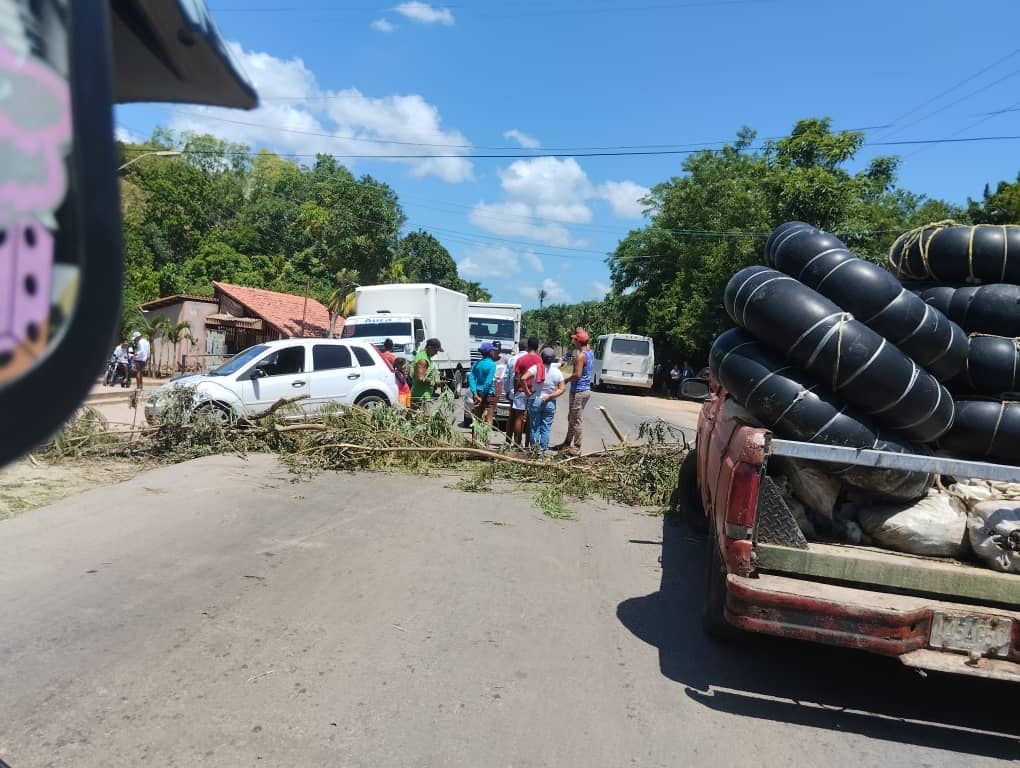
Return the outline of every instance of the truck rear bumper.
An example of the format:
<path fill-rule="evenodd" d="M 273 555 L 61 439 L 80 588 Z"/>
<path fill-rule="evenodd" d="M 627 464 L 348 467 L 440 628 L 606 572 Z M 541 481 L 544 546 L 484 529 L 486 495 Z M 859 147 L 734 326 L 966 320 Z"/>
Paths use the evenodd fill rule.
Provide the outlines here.
<path fill-rule="evenodd" d="M 727 578 L 726 619 L 743 630 L 863 650 L 887 656 L 895 656 L 911 667 L 1020 682 L 1020 612 L 939 601 L 920 597 L 889 594 L 767 574 L 751 578 L 730 574 Z M 934 617 L 940 614 L 998 619 L 1012 623 L 1011 640 L 1006 658 L 971 658 L 966 654 L 934 648 L 930 644 Z"/>

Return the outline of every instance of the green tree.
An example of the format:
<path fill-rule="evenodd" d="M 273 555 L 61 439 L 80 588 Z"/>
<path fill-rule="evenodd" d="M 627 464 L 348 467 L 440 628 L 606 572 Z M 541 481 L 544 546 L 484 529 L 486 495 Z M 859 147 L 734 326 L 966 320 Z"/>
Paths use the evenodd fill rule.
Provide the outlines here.
<path fill-rule="evenodd" d="M 341 315 L 348 316 L 354 311 L 355 289 L 359 286 L 360 275 L 357 270 L 347 269 L 340 269 L 335 276 L 334 288 L 330 295 L 326 305 L 329 312 L 329 321 L 328 338 L 334 338 L 336 322 Z"/>
<path fill-rule="evenodd" d="M 522 326 L 525 336 L 537 336 L 545 343 L 566 347 L 571 345 L 570 335 L 579 327 L 585 328 L 593 338 L 602 334 L 617 332 L 623 332 L 627 330 L 618 302 L 612 298 L 601 301 L 589 301 L 572 304 L 553 304 L 524 312 L 522 316 Z"/>
<path fill-rule="evenodd" d="M 983 223 L 1000 225 L 1005 224 L 1020 224 L 1020 173 L 1018 173 L 1017 180 L 1012 183 L 1000 181 L 994 194 L 990 192 L 990 188 L 986 184 L 980 204 L 968 198 L 967 210 L 971 221 L 975 223 Z"/>
<path fill-rule="evenodd" d="M 482 286 L 477 282 L 471 281 L 459 280 L 456 290 L 466 294 L 469 301 L 478 302 L 491 302 L 493 297 L 491 292 Z"/>
<path fill-rule="evenodd" d="M 432 235 L 422 230 L 417 230 L 406 235 L 400 240 L 397 251 L 398 258 L 406 274 L 411 282 L 429 283 L 456 290 L 461 287 L 456 262 L 444 246 Z"/>
<path fill-rule="evenodd" d="M 366 175 L 357 181 L 348 170 L 338 165 L 333 157 L 320 155 L 311 173 L 312 199 L 303 203 L 298 212 L 298 221 L 304 235 L 308 238 L 310 251 L 332 275 L 343 269 L 356 269 L 368 283 L 374 283 L 394 259 L 400 229 L 406 219 L 392 189 Z"/>
<path fill-rule="evenodd" d="M 860 132 L 831 132 L 829 118 L 798 120 L 789 136 L 754 148 L 755 131 L 741 128 L 734 142 L 718 150 L 699 152 L 684 160 L 684 174 L 654 187 L 643 202 L 651 209 L 651 224 L 626 235 L 609 259 L 614 294 L 627 325 L 633 331 L 652 336 L 664 347 L 676 347 L 693 356 L 703 355 L 717 335 L 731 324 L 722 307 L 722 291 L 733 273 L 746 266 L 762 262 L 765 237 L 775 227 L 788 220 L 802 220 L 837 234 L 859 255 L 881 263 L 897 233 L 914 226 L 924 216 L 954 210 L 949 205 L 895 188 L 896 158 L 876 157 L 856 174 L 847 170 L 864 141 Z"/>
<path fill-rule="evenodd" d="M 213 239 L 202 244 L 197 254 L 183 263 L 183 278 L 188 292 L 204 295 L 212 295 L 213 289 L 212 284 L 214 280 L 248 285 L 254 287 L 260 287 L 260 276 L 253 268 L 251 259 L 239 253 L 226 243 Z"/>

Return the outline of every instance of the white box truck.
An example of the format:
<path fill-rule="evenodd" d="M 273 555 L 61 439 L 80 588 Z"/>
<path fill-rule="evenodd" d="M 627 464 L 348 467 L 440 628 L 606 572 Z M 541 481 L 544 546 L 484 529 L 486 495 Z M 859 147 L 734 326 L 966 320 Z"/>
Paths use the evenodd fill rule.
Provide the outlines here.
<path fill-rule="evenodd" d="M 469 302 L 468 309 L 468 322 L 471 356 L 472 361 L 480 359 L 479 347 L 483 341 L 493 342 L 499 341 L 502 349 L 509 354 L 516 352 L 521 333 L 521 318 L 522 308 L 520 304 Z"/>
<path fill-rule="evenodd" d="M 471 363 L 468 330 L 468 300 L 465 294 L 430 284 L 391 284 L 359 287 L 355 291 L 355 314 L 346 319 L 341 336 L 370 342 L 380 348 L 388 337 L 393 340 L 395 354 L 410 360 L 428 338 L 438 338 L 444 348 L 434 359 L 444 379 L 456 395 L 460 394 Z"/>

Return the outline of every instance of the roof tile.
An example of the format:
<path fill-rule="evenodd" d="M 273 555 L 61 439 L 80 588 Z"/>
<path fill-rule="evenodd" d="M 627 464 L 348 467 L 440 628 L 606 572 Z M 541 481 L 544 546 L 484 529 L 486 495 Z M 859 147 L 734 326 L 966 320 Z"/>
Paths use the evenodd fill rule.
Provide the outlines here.
<path fill-rule="evenodd" d="M 326 337 L 329 321 L 329 314 L 326 307 L 311 297 L 307 298 L 307 311 L 305 297 L 268 290 L 252 288 L 214 281 L 213 285 L 217 292 L 221 292 L 246 307 L 249 311 L 280 331 L 286 337 L 301 336 L 302 317 L 305 316 L 304 337 Z M 336 333 L 342 328 L 344 321 L 342 317 L 337 320 Z"/>

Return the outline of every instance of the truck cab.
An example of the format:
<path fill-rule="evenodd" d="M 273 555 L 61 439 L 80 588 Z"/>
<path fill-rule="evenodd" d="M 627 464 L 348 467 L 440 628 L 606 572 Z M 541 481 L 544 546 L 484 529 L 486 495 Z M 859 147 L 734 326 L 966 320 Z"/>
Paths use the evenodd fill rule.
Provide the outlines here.
<path fill-rule="evenodd" d="M 341 334 L 342 338 L 369 342 L 381 350 L 386 339 L 391 339 L 394 345 L 393 352 L 399 357 L 404 357 L 410 360 L 427 338 L 424 322 L 422 318 L 409 315 L 392 315 L 381 313 L 376 315 L 364 316 L 355 315 L 346 320 Z"/>
<path fill-rule="evenodd" d="M 687 454 L 681 467 L 678 508 L 694 528 L 708 532 L 703 617 L 706 632 L 718 638 L 740 631 L 775 635 L 863 650 L 896 658 L 914 668 L 1020 682 L 1020 577 L 955 559 L 912 555 L 869 546 L 810 541 L 805 545 L 775 544 L 768 461 L 774 455 L 879 467 L 897 465 L 962 477 L 1008 480 L 1020 473 L 1020 468 L 908 454 L 899 454 L 779 440 L 769 431 L 755 424 L 716 381 L 699 415 L 696 448 Z"/>

